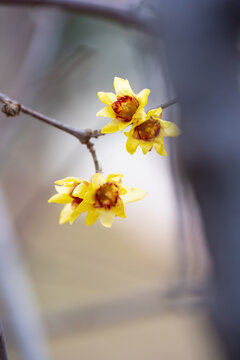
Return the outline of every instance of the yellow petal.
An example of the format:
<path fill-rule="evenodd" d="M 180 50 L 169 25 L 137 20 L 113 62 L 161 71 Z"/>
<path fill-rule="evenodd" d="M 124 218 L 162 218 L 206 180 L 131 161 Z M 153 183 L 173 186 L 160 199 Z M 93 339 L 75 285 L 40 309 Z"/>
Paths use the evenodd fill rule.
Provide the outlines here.
<path fill-rule="evenodd" d="M 84 197 L 84 201 L 90 204 L 94 204 L 95 202 L 95 191 L 87 191 Z"/>
<path fill-rule="evenodd" d="M 151 151 L 153 144 L 152 142 L 146 142 L 141 140 L 140 142 L 140 146 L 142 149 L 143 154 L 145 155 L 150 151 Z"/>
<path fill-rule="evenodd" d="M 139 102 L 139 104 L 143 107 L 145 106 L 148 100 L 148 97 L 150 93 L 150 90 L 148 89 L 143 89 L 137 96 L 137 98 Z"/>
<path fill-rule="evenodd" d="M 117 120 L 113 119 L 115 120 L 113 120 L 104 127 L 101 131 L 101 133 L 105 134 L 106 133 L 113 133 L 120 130 L 120 128 L 121 122 Z"/>
<path fill-rule="evenodd" d="M 126 132 L 124 132 L 124 135 L 128 137 L 132 137 L 133 133 L 133 130 L 134 126 L 133 126 L 130 131 Z"/>
<path fill-rule="evenodd" d="M 133 188 L 127 187 L 126 186 L 127 192 L 125 195 L 121 196 L 121 199 L 125 202 L 123 203 L 128 203 L 136 201 L 142 199 L 145 195 L 146 197 L 146 192 L 143 190 L 139 188 Z"/>
<path fill-rule="evenodd" d="M 121 184 L 119 190 L 119 195 L 123 195 L 127 193 L 127 191 Z"/>
<path fill-rule="evenodd" d="M 100 220 L 103 226 L 109 228 L 111 227 L 115 217 L 115 214 L 110 210 L 102 210 L 100 213 Z"/>
<path fill-rule="evenodd" d="M 62 224 L 63 224 L 69 221 L 72 213 L 72 209 L 71 204 L 66 204 L 68 205 L 65 205 L 60 214 L 59 223 Z"/>
<path fill-rule="evenodd" d="M 57 193 L 62 194 L 67 194 L 71 193 L 71 192 L 73 188 L 72 186 L 61 186 L 55 185 L 55 190 L 56 188 Z"/>
<path fill-rule="evenodd" d="M 112 207 L 111 209 L 117 217 L 118 216 L 124 218 L 126 218 L 126 214 L 125 203 L 124 205 L 123 201 L 121 205 L 116 207 Z"/>
<path fill-rule="evenodd" d="M 56 194 L 52 196 L 48 201 L 48 203 L 53 203 L 51 202 L 59 203 L 63 204 L 72 203 L 73 199 L 72 197 L 66 194 Z"/>
<path fill-rule="evenodd" d="M 88 188 L 89 184 L 85 183 L 80 183 L 82 184 L 77 185 L 74 190 L 72 194 L 73 196 L 78 197 L 83 199 L 86 192 Z"/>
<path fill-rule="evenodd" d="M 162 155 L 163 156 L 167 156 L 167 153 L 165 149 L 164 148 L 164 142 L 158 143 L 160 142 L 154 142 L 153 145 L 158 154 Z"/>
<path fill-rule="evenodd" d="M 178 126 L 175 124 L 169 121 L 167 121 L 161 120 L 161 126 L 162 126 L 164 130 L 163 132 L 163 136 L 175 137 L 180 135 L 181 132 Z"/>
<path fill-rule="evenodd" d="M 97 116 L 106 117 L 115 119 L 116 118 L 116 114 L 115 113 L 110 105 L 107 106 L 99 111 L 98 112 L 96 115 Z"/>
<path fill-rule="evenodd" d="M 131 138 L 128 138 L 126 144 L 126 148 L 129 153 L 133 155 L 135 152 L 139 144 L 139 140 Z"/>
<path fill-rule="evenodd" d="M 68 177 L 57 181 L 55 181 L 55 184 L 59 185 L 68 186 L 73 186 L 84 181 L 84 179 L 80 178 L 72 177 Z"/>
<path fill-rule="evenodd" d="M 126 192 L 125 188 L 121 185 L 121 183 L 123 176 L 122 174 L 111 174 L 107 177 L 106 182 L 111 182 L 115 183 L 118 187 L 119 193 L 121 195 L 125 194 Z"/>
<path fill-rule="evenodd" d="M 75 210 L 78 214 L 80 214 L 84 212 L 88 211 L 92 209 L 92 205 L 87 203 L 84 201 L 82 201 Z"/>
<path fill-rule="evenodd" d="M 121 94 L 124 95 L 134 95 L 133 91 L 132 90 L 128 80 L 127 79 L 123 79 L 118 77 L 115 77 L 114 80 L 114 88 L 117 95 Z"/>
<path fill-rule="evenodd" d="M 154 116 L 161 117 L 162 115 L 162 109 L 160 106 L 159 108 L 153 109 L 147 112 L 147 118 L 151 118 L 149 117 Z"/>
<path fill-rule="evenodd" d="M 91 179 L 91 183 L 93 190 L 96 190 L 106 182 L 106 180 L 104 176 L 100 173 L 97 173 L 93 175 Z"/>
<path fill-rule="evenodd" d="M 87 226 L 89 226 L 96 222 L 99 216 L 99 212 L 94 209 L 95 210 L 89 210 L 86 217 L 86 222 Z"/>
<path fill-rule="evenodd" d="M 135 126 L 136 125 L 137 125 L 146 120 L 147 115 L 146 114 L 143 108 L 141 107 L 139 107 L 133 117 L 132 120 Z"/>
<path fill-rule="evenodd" d="M 76 208 L 75 210 L 73 210 L 70 216 L 69 220 L 70 224 L 72 224 L 80 214 L 81 213 L 76 212 Z"/>
<path fill-rule="evenodd" d="M 71 224 L 72 224 L 77 217 L 82 213 L 88 211 L 92 209 L 92 205 L 88 204 L 83 201 L 78 205 L 78 207 L 76 209 L 72 210 L 71 217 L 70 215 L 70 220 L 69 220 Z"/>
<path fill-rule="evenodd" d="M 107 180 L 107 182 L 112 180 L 113 181 L 117 182 L 121 182 L 122 178 L 123 178 L 123 174 L 109 174 L 109 177 L 108 175 L 106 182 Z"/>
<path fill-rule="evenodd" d="M 132 122 L 134 120 L 132 120 L 128 122 L 123 122 L 119 121 L 120 125 L 119 123 L 119 130 L 121 131 L 125 130 L 125 128 L 129 126 Z"/>
<path fill-rule="evenodd" d="M 104 104 L 109 105 L 110 105 L 117 100 L 117 98 L 116 94 L 115 94 L 111 92 L 98 92 L 98 96 L 99 98 Z"/>

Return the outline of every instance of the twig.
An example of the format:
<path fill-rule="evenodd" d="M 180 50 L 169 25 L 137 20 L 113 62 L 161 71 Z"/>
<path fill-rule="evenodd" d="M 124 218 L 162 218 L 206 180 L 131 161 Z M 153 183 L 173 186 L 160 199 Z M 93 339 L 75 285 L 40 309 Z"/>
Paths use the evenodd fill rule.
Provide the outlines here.
<path fill-rule="evenodd" d="M 96 172 L 101 172 L 102 170 L 97 159 L 96 150 L 95 152 L 94 144 L 90 141 L 89 140 L 86 144 L 86 145 L 90 152 L 92 156 L 94 163 Z"/>
<path fill-rule="evenodd" d="M 90 141 L 91 138 L 97 138 L 102 135 L 103 135 L 100 130 L 93 130 L 89 129 L 81 130 L 77 129 L 66 124 L 64 124 L 52 118 L 42 114 L 23 105 L 18 103 L 4 94 L 0 93 L 0 102 L 3 102 L 2 111 L 8 116 L 16 116 L 21 112 L 50 125 L 59 129 L 77 138 L 82 144 L 86 145 L 90 152 L 93 158 L 96 171 L 97 173 L 100 168 L 97 158 L 95 150 L 93 145 Z"/>
<path fill-rule="evenodd" d="M 0 325 L 0 360 L 8 360 L 8 358 L 6 346 L 5 340 L 3 334 L 3 332 L 1 324 Z"/>
<path fill-rule="evenodd" d="M 84 130 L 80 130 L 70 126 L 62 123 L 52 118 L 42 114 L 23 105 L 12 99 L 11 99 L 4 94 L 0 93 L 0 101 L 5 104 L 8 104 L 9 106 L 14 105 L 19 107 L 19 112 L 22 112 L 32 117 L 48 124 L 72 135 L 78 139 L 82 144 L 86 144 L 89 140 L 89 139 L 93 137 L 96 138 L 102 135 L 100 131 L 101 130 L 94 130 L 88 129 Z M 11 112 L 11 108 L 9 114 L 4 111 L 7 116 L 13 116 L 18 115 L 17 113 L 13 114 Z"/>
<path fill-rule="evenodd" d="M 170 101 L 163 104 L 158 107 L 162 107 L 160 108 L 164 109 L 172 105 L 173 105 L 179 101 L 177 100 L 179 99 L 175 98 Z"/>
<path fill-rule="evenodd" d="M 31 281 L 25 268 L 23 262 L 19 248 L 19 238 L 16 230 L 13 224 L 13 220 L 7 206 L 4 190 L 0 181 L 0 226 L 1 230 L 0 243 L 0 290 L 5 310 L 9 322 L 9 326 L 5 321 L 2 323 L 6 324 L 6 330 L 9 329 L 13 335 L 16 343 L 18 358 L 26 360 L 49 360 L 44 330 L 44 327 L 38 312 L 34 294 L 32 287 Z M 0 342 L 1 340 L 0 360 L 7 360 L 7 357 L 4 357 L 4 348 L 6 348 L 0 327 Z M 22 311 L 22 309 L 27 309 L 27 311 Z"/>
<path fill-rule="evenodd" d="M 47 124 L 57 128 L 75 137 L 81 142 L 79 143 L 86 145 L 92 156 L 94 163 L 96 172 L 101 171 L 94 146 L 94 144 L 89 140 L 92 138 L 97 138 L 103 135 L 100 130 L 93 130 L 89 129 L 81 130 L 62 123 L 54 119 L 25 106 L 10 98 L 6 95 L 0 92 L 0 101 L 3 105 L 1 110 L 8 116 L 17 116 L 21 112 L 43 122 Z M 164 109 L 176 103 L 178 99 L 174 99 L 170 101 L 159 106 Z"/>

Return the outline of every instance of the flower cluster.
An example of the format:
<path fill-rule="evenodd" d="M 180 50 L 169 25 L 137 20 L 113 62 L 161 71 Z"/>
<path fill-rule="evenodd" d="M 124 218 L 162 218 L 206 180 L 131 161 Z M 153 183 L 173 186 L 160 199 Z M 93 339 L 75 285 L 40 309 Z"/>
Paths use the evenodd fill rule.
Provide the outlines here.
<path fill-rule="evenodd" d="M 103 134 L 117 132 L 118 130 L 123 131 L 127 126 L 132 124 L 132 129 L 124 134 L 128 137 L 126 144 L 126 149 L 130 154 L 134 154 L 139 144 L 144 154 L 146 154 L 154 148 L 161 155 L 166 156 L 167 154 L 164 145 L 164 137 L 170 136 L 173 137 L 178 136 L 180 133 L 178 126 L 168 121 L 162 120 L 162 108 L 153 109 L 145 113 L 144 108 L 147 102 L 150 91 L 149 89 L 143 89 L 140 93 L 136 94 L 132 90 L 128 80 L 126 80 L 116 77 L 114 79 L 114 87 L 116 94 L 109 92 L 99 92 L 98 95 L 100 100 L 107 106 L 98 112 L 97 116 L 107 117 L 113 119 L 101 130 Z"/>
<path fill-rule="evenodd" d="M 119 174 L 110 174 L 106 179 L 101 173 L 97 173 L 92 176 L 90 183 L 87 180 L 80 178 L 69 177 L 55 182 L 57 194 L 53 195 L 48 201 L 50 203 L 54 202 L 57 203 L 66 204 L 61 212 L 59 221 L 60 225 L 69 221 L 71 225 L 77 217 L 83 212 L 87 212 L 86 223 L 89 226 L 96 222 L 99 217 L 103 226 L 107 227 L 111 227 L 114 219 L 117 216 L 124 218 L 126 217 L 125 207 L 125 203 L 133 202 L 139 200 L 147 194 L 142 189 L 123 187 L 121 183 L 123 175 Z"/>
<path fill-rule="evenodd" d="M 134 93 L 128 81 L 115 76 L 114 81 L 115 93 L 98 92 L 99 98 L 106 106 L 96 114 L 98 116 L 107 117 L 113 119 L 100 131 L 104 134 L 109 133 L 113 133 L 119 130 L 124 131 L 127 126 L 132 125 L 130 131 L 124 133 L 127 137 L 126 148 L 130 154 L 134 154 L 139 144 L 144 155 L 154 148 L 158 154 L 165 156 L 167 155 L 164 145 L 164 137 L 174 137 L 180 134 L 179 128 L 171 122 L 162 120 L 162 107 L 153 109 L 145 113 L 144 107 L 147 103 L 150 90 L 145 88 L 138 94 Z M 99 218 L 103 226 L 107 227 L 111 227 L 116 216 L 126 218 L 125 203 L 131 202 L 139 200 L 145 196 L 145 191 L 137 188 L 133 188 L 123 187 L 121 183 L 123 175 L 119 174 L 110 174 L 106 179 L 102 174 L 97 172 L 91 179 L 90 182 L 81 178 L 69 177 L 55 182 L 57 194 L 53 195 L 48 201 L 58 203 L 65 204 L 59 219 L 60 224 L 68 222 L 72 224 L 81 213 L 87 212 L 86 219 L 86 225 L 92 225 Z"/>

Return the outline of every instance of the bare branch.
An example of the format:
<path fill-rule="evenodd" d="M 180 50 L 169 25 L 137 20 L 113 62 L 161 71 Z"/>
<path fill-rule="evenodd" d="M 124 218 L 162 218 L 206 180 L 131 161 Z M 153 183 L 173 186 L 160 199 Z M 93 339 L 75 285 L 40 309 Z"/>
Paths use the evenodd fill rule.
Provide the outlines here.
<path fill-rule="evenodd" d="M 97 172 L 101 171 L 94 146 L 94 144 L 89 140 L 92 138 L 97 138 L 103 135 L 100 130 L 95 130 L 89 129 L 81 130 L 62 123 L 54 119 L 25 106 L 10 98 L 6 95 L 0 92 L 0 100 L 3 104 L 1 110 L 7 116 L 11 117 L 19 115 L 21 112 L 43 122 L 47 124 L 57 128 L 77 138 L 80 142 L 82 144 L 86 145 L 92 156 L 94 163 L 96 171 Z M 176 103 L 178 101 L 174 98 L 173 100 L 161 105 L 163 109 Z"/>
<path fill-rule="evenodd" d="M 9 105 L 13 105 L 13 107 L 19 106 L 17 107 L 21 110 L 18 112 L 22 112 L 32 117 L 48 124 L 72 135 L 78 139 L 82 144 L 86 144 L 90 138 L 94 137 L 95 138 L 96 138 L 102 135 L 101 134 L 100 130 L 94 130 L 88 129 L 84 130 L 80 130 L 70 126 L 62 123 L 52 118 L 42 114 L 23 105 L 18 104 L 15 100 L 11 99 L 4 94 L 0 93 L 0 100 L 4 105 L 3 104 L 4 109 L 6 108 L 6 104 Z M 11 115 L 11 108 L 7 116 L 15 116 L 16 114 Z M 3 112 L 6 114 L 5 110 Z"/>
<path fill-rule="evenodd" d="M 92 138 L 97 138 L 102 135 L 103 135 L 100 130 L 94 130 L 88 129 L 84 130 L 80 130 L 70 126 L 62 123 L 50 117 L 44 115 L 21 104 L 21 105 L 14 100 L 10 99 L 4 94 L 0 93 L 0 101 L 3 105 L 1 110 L 8 116 L 16 116 L 21 112 L 26 114 L 47 124 L 57 128 L 77 138 L 82 144 L 86 145 L 90 152 L 92 156 L 95 166 L 96 172 L 100 172 L 100 167 L 97 158 L 93 143 L 89 141 Z"/>
<path fill-rule="evenodd" d="M 173 99 L 159 106 L 160 107 L 163 109 L 167 108 L 168 107 L 177 103 L 178 101 L 178 99 L 176 98 L 174 99 Z"/>

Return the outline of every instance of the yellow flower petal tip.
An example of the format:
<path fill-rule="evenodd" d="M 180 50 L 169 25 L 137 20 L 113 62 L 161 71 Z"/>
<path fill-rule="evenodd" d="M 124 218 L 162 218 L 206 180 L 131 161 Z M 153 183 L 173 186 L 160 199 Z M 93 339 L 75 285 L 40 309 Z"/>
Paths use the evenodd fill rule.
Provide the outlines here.
<path fill-rule="evenodd" d="M 130 85 L 128 80 L 116 77 L 114 79 L 114 88 L 116 93 L 106 92 L 98 92 L 98 96 L 101 101 L 107 106 L 98 112 L 96 116 L 108 117 L 116 121 L 115 122 L 111 122 L 102 129 L 102 133 L 110 133 L 118 131 L 123 131 L 126 127 L 132 123 L 136 123 L 140 121 L 144 118 L 145 114 L 142 108 L 146 105 L 150 91 L 149 89 L 143 89 L 140 93 L 136 94 L 133 91 Z"/>
<path fill-rule="evenodd" d="M 161 120 L 162 112 L 162 108 L 156 108 L 158 109 L 153 109 L 148 112 L 143 120 L 134 125 L 130 131 L 124 133 L 127 137 L 126 148 L 128 152 L 132 155 L 134 154 L 138 146 L 140 145 L 144 156 L 154 148 L 158 154 L 163 156 L 167 156 L 167 153 L 164 147 L 164 137 L 174 137 L 179 136 L 181 132 L 177 125 L 169 121 Z"/>
<path fill-rule="evenodd" d="M 67 178 L 67 183 L 65 179 L 55 182 L 65 184 L 57 187 L 57 194 L 54 195 L 47 201 L 65 204 L 60 214 L 59 223 L 62 224 L 68 222 L 72 224 L 82 212 L 87 212 L 86 221 L 87 226 L 94 224 L 99 218 L 101 223 L 104 227 L 110 228 L 112 226 L 113 222 L 116 217 L 126 218 L 126 212 L 125 203 L 136 201 L 141 199 L 147 194 L 143 190 L 136 188 L 129 188 L 121 185 L 123 174 L 111 174 L 106 178 L 100 173 L 94 174 L 89 182 L 81 178 Z M 75 179 L 74 183 L 73 181 L 68 179 Z"/>

